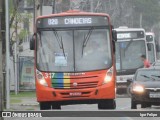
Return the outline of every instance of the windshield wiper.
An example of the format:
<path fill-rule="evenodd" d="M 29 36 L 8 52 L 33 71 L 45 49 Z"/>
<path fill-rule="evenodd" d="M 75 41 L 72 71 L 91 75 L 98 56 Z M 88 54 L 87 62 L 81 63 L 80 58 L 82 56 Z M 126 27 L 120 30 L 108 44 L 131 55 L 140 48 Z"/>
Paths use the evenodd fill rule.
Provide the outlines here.
<path fill-rule="evenodd" d="M 125 49 L 125 51 L 128 50 L 129 47 L 133 41 L 133 39 L 131 39 Z"/>
<path fill-rule="evenodd" d="M 154 75 L 150 75 L 154 77 L 160 78 L 160 76 Z"/>
<path fill-rule="evenodd" d="M 53 28 L 53 32 L 56 38 L 59 45 L 60 49 L 62 49 L 63 55 L 65 58 L 66 60 L 66 57 L 63 43 L 62 39 L 62 35 L 61 38 L 59 36 L 57 32 L 57 30 L 56 32 Z"/>
<path fill-rule="evenodd" d="M 93 28 L 91 28 L 88 32 L 86 37 L 84 37 L 84 39 L 82 47 L 82 57 L 83 55 L 84 49 L 86 46 L 89 40 L 93 30 Z"/>
<path fill-rule="evenodd" d="M 60 49 L 62 49 L 62 44 L 64 43 L 62 43 L 60 38 L 57 32 L 57 30 L 56 32 L 53 28 L 53 32 L 56 38 L 59 45 Z"/>
<path fill-rule="evenodd" d="M 140 75 L 140 76 L 144 76 L 143 77 L 151 79 L 155 81 L 156 79 L 155 78 L 144 75 Z"/>

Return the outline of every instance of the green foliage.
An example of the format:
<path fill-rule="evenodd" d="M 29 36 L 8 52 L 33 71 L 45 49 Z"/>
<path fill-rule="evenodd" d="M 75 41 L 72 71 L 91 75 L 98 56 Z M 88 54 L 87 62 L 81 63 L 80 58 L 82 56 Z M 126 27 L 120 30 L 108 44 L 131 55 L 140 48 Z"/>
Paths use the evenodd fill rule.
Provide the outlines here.
<path fill-rule="evenodd" d="M 29 31 L 25 30 L 27 29 L 22 29 L 18 35 L 19 39 L 19 40 L 23 40 L 24 37 L 28 35 Z"/>
<path fill-rule="evenodd" d="M 18 32 L 17 37 L 19 40 L 23 40 L 23 38 L 24 38 L 28 35 L 29 31 L 22 27 L 24 26 L 21 24 L 28 24 L 29 26 L 30 21 L 29 21 L 32 17 L 31 13 L 23 12 L 25 13 L 20 13 L 19 11 L 19 7 L 20 3 L 18 5 L 18 6 L 17 10 L 15 5 L 14 7 L 13 0 L 10 0 L 10 11 L 9 9 L 10 13 L 10 18 L 14 17 L 14 22 L 11 24 L 10 28 L 15 32 L 17 28 Z M 28 4 L 32 4 L 30 3 L 33 2 L 33 0 L 29 0 L 28 1 L 27 0 Z M 12 40 L 16 37 L 15 36 L 11 36 L 11 41 L 14 41 Z M 17 2 L 20 2 L 19 0 L 14 0 Z"/>
<path fill-rule="evenodd" d="M 19 99 L 11 99 L 11 104 L 19 103 L 23 101 Z"/>
<path fill-rule="evenodd" d="M 35 97 L 36 95 L 35 91 L 30 91 L 26 92 L 19 92 L 16 96 L 14 92 L 12 92 L 10 93 L 11 97 L 11 99 L 19 98 L 17 99 L 21 98 L 26 97 L 28 98 L 31 97 Z"/>

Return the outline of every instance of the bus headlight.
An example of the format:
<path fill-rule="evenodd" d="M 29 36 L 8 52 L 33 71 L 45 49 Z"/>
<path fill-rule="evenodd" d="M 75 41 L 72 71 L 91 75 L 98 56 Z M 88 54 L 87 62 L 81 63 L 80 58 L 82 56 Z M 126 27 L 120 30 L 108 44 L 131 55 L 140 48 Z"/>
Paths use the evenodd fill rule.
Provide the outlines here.
<path fill-rule="evenodd" d="M 144 87 L 140 85 L 134 85 L 133 88 L 134 93 L 135 92 L 142 93 L 144 92 Z"/>
<path fill-rule="evenodd" d="M 43 73 L 39 73 L 37 76 L 37 79 L 40 84 L 46 87 L 48 87 L 48 85 L 42 74 Z"/>
<path fill-rule="evenodd" d="M 39 83 L 42 85 L 47 87 L 48 86 L 47 82 L 43 79 L 39 80 Z"/>
<path fill-rule="evenodd" d="M 113 68 L 110 68 L 107 72 L 107 73 L 104 79 L 103 84 L 104 84 L 108 83 L 112 81 L 113 72 Z"/>

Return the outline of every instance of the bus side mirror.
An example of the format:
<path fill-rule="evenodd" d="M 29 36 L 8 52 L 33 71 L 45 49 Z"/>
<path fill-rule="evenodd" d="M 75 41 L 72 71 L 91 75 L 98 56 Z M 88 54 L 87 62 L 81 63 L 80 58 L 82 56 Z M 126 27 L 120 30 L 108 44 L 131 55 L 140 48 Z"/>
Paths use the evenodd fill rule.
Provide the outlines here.
<path fill-rule="evenodd" d="M 115 41 L 117 41 L 117 31 L 116 30 L 112 30 L 112 37 L 113 41 L 117 42 Z"/>
<path fill-rule="evenodd" d="M 147 47 L 148 51 L 151 51 L 151 44 L 147 43 Z"/>
<path fill-rule="evenodd" d="M 31 38 L 30 41 L 30 50 L 35 50 L 35 40 L 36 34 L 34 33 Z"/>
<path fill-rule="evenodd" d="M 112 38 L 113 50 L 114 54 L 116 50 L 115 46 L 115 42 L 117 41 L 117 31 L 113 29 L 112 30 Z"/>

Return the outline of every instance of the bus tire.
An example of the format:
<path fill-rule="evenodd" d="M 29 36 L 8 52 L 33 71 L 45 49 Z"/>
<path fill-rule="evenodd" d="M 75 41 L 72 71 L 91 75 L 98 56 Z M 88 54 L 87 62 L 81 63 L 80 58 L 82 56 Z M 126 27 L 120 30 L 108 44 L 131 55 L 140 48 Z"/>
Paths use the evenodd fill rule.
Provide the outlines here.
<path fill-rule="evenodd" d="M 153 106 L 149 103 L 144 104 L 146 105 L 141 104 L 141 108 L 147 108 Z"/>
<path fill-rule="evenodd" d="M 131 109 L 137 109 L 137 105 L 136 101 L 135 101 L 131 99 Z"/>
<path fill-rule="evenodd" d="M 143 102 L 141 105 L 141 108 L 146 108 L 147 106 L 147 102 Z"/>
<path fill-rule="evenodd" d="M 51 108 L 51 104 L 48 102 L 41 102 L 39 103 L 40 107 L 40 110 L 50 110 Z"/>
<path fill-rule="evenodd" d="M 153 105 L 151 103 L 147 103 L 146 107 L 151 107 Z"/>
<path fill-rule="evenodd" d="M 60 104 L 52 103 L 52 109 L 61 109 L 61 105 Z"/>
<path fill-rule="evenodd" d="M 100 102 L 98 104 L 98 109 L 115 109 L 116 107 L 116 103 L 114 99 L 110 99 L 112 100 L 100 100 Z"/>

